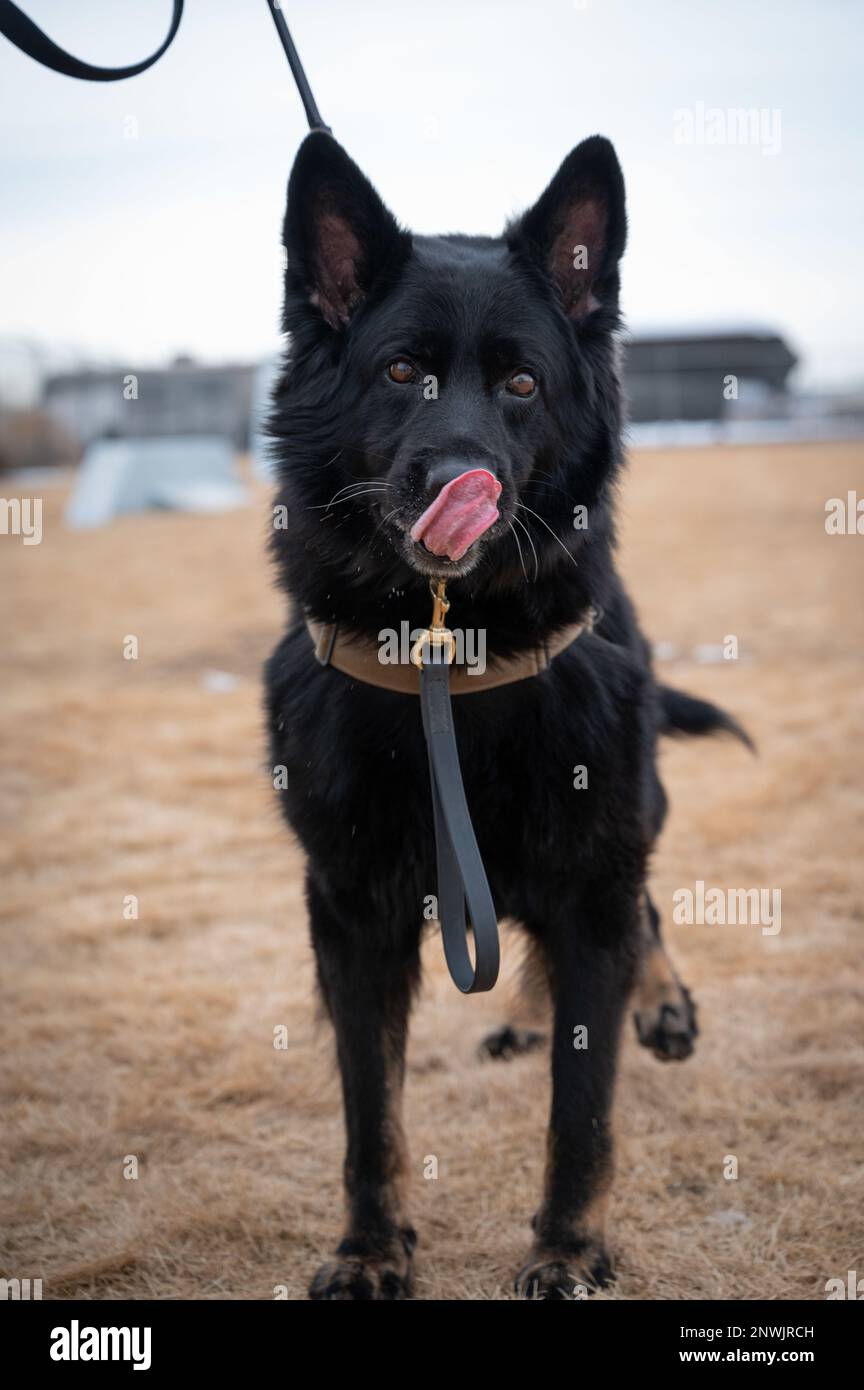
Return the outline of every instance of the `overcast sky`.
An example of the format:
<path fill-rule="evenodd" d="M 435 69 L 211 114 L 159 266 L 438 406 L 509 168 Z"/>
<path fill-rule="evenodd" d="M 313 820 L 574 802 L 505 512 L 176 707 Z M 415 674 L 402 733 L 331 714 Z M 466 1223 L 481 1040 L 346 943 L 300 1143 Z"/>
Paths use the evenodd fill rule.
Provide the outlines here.
<path fill-rule="evenodd" d="M 839 384 L 864 380 L 861 141 L 863 4 L 857 0 L 531 0 L 431 0 L 428 6 L 379 0 L 281 0 L 325 118 L 401 220 L 423 231 L 498 232 L 509 215 L 533 202 L 573 143 L 596 131 L 614 140 L 627 179 L 631 230 L 623 277 L 623 304 L 632 328 L 743 323 L 776 326 L 802 355 L 804 383 Z M 280 285 L 279 234 L 286 177 L 306 124 L 265 0 L 190 0 L 175 44 L 154 69 L 125 83 L 87 84 L 44 71 L 0 38 L 0 121 L 1 125 L 0 330 L 3 335 L 80 346 L 93 356 L 145 365 L 185 350 L 207 360 L 257 358 L 276 346 Z M 94 63 L 134 62 L 157 46 L 168 26 L 170 0 L 19 0 L 20 5 L 63 46 Z M 726 112 L 740 107 L 763 113 L 758 143 L 704 143 L 722 135 Z"/>

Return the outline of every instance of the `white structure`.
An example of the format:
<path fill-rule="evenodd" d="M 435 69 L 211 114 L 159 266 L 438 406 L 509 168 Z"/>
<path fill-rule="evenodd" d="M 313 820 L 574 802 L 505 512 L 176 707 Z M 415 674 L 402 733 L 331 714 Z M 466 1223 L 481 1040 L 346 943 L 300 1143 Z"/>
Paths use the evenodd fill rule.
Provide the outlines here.
<path fill-rule="evenodd" d="M 99 439 L 87 448 L 66 513 L 67 524 L 76 529 L 100 527 L 117 515 L 156 507 L 197 512 L 220 512 L 246 503 L 247 491 L 235 474 L 232 441 L 220 436 L 179 436 L 158 438 Z"/>
<path fill-rule="evenodd" d="M 250 427 L 250 454 L 255 475 L 265 481 L 272 482 L 276 476 L 270 451 L 271 443 L 264 432 L 264 423 L 271 408 L 272 394 L 280 373 L 282 359 L 278 356 L 273 356 L 264 360 L 256 370 L 252 386 L 251 420 Z"/>

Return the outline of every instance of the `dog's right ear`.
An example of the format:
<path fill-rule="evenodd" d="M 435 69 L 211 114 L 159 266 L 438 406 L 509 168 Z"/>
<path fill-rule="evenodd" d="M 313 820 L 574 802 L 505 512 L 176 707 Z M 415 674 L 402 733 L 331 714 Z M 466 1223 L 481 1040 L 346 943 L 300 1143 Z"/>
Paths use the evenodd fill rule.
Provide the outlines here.
<path fill-rule="evenodd" d="M 287 254 L 287 290 L 314 305 L 332 330 L 343 330 L 378 279 L 399 269 L 410 251 L 411 239 L 399 226 L 366 177 L 337 142 L 326 132 L 316 131 L 307 136 L 298 153 L 290 176 L 283 239 Z"/>

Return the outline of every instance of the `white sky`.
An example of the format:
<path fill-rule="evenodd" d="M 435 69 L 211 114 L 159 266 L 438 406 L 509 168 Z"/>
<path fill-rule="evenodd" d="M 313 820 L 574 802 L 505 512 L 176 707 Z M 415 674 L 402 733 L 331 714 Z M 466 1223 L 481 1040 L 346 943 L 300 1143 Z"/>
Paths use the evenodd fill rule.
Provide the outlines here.
<path fill-rule="evenodd" d="M 533 202 L 573 143 L 598 131 L 615 142 L 628 184 L 631 238 L 623 273 L 623 304 L 632 328 L 745 322 L 776 326 L 802 355 L 804 383 L 837 384 L 864 380 L 864 282 L 858 262 L 862 223 L 861 60 L 864 8 L 859 0 L 533 0 L 433 0 L 428 6 L 381 0 L 282 0 L 324 116 L 401 220 L 422 231 L 498 232 L 509 215 Z M 0 333 L 81 346 L 92 354 L 146 365 L 184 349 L 206 360 L 256 358 L 276 345 L 280 288 L 279 235 L 286 178 L 306 122 L 264 0 L 190 0 L 175 45 L 152 71 L 122 84 L 85 84 L 42 70 L 0 38 Z M 57 42 L 94 63 L 134 62 L 157 46 L 168 26 L 169 0 L 18 0 Z M 674 112 L 751 107 L 779 113 L 781 144 L 776 154 L 751 145 L 683 145 L 674 139 Z M 138 139 L 124 137 L 129 116 L 138 120 Z"/>

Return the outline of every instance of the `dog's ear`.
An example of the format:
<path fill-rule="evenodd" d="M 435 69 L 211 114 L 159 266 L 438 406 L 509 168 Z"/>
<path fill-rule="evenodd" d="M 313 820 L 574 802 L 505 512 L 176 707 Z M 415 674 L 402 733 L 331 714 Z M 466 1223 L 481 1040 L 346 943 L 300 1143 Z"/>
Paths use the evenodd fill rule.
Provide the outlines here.
<path fill-rule="evenodd" d="M 619 285 L 618 264 L 626 242 L 625 194 L 623 176 L 612 144 L 603 137 L 593 136 L 572 149 L 538 202 L 506 232 L 508 244 L 541 264 L 558 288 L 566 315 L 577 322 L 602 306 L 617 307 Z"/>
<path fill-rule="evenodd" d="M 283 235 L 287 256 L 287 288 L 315 305 L 332 329 L 343 330 L 380 275 L 397 271 L 410 250 L 410 236 L 400 228 L 366 177 L 337 142 L 326 132 L 316 131 L 307 136 L 298 153 L 290 176 Z"/>

